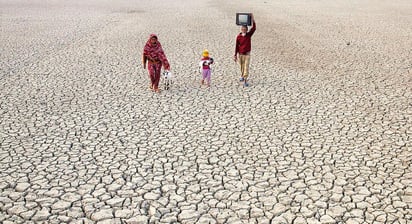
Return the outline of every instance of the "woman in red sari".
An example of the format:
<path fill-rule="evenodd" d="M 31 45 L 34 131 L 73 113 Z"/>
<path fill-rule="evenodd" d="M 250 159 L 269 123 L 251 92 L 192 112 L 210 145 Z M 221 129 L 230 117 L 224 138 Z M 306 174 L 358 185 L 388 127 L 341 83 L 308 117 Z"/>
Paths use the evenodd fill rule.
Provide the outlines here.
<path fill-rule="evenodd" d="M 159 85 L 161 71 L 162 64 L 165 70 L 169 70 L 170 66 L 160 43 L 156 35 L 155 34 L 151 34 L 148 41 L 147 41 L 143 51 L 143 66 L 145 70 L 147 61 L 148 63 L 148 70 L 151 82 L 150 89 L 156 92 L 160 92 Z"/>

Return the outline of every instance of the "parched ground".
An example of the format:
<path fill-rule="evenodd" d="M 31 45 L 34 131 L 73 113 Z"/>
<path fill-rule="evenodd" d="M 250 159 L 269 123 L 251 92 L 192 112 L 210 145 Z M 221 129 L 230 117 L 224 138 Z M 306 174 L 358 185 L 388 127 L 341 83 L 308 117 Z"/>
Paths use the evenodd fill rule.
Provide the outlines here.
<path fill-rule="evenodd" d="M 412 223 L 412 2 L 408 0 L 381 1 L 363 0 L 258 0 L 254 1 L 124 0 L 72 0 L 0 0 L 0 222 L 5 223 L 403 223 Z M 147 71 L 141 65 L 142 49 L 150 33 L 157 33 L 169 59 L 175 79 L 172 89 L 158 94 L 149 91 Z M 239 29 L 235 24 L 235 12 L 254 12 L 258 28 L 252 40 L 251 87 L 245 88 L 238 82 L 239 68 L 232 60 L 234 41 Z M 200 75 L 197 64 L 205 47 L 215 60 L 211 88 L 199 87 Z"/>

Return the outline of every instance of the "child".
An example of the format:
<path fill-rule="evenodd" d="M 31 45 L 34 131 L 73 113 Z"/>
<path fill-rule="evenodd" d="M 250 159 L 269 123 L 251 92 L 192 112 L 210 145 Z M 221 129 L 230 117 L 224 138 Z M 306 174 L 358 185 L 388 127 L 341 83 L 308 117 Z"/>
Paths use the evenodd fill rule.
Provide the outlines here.
<path fill-rule="evenodd" d="M 200 63 L 202 75 L 201 85 L 205 84 L 205 80 L 208 88 L 209 86 L 210 88 L 211 80 L 211 70 L 210 65 L 213 64 L 213 58 L 211 58 L 209 57 L 209 53 L 207 49 L 205 49 L 202 54 L 203 57 L 202 58 Z"/>

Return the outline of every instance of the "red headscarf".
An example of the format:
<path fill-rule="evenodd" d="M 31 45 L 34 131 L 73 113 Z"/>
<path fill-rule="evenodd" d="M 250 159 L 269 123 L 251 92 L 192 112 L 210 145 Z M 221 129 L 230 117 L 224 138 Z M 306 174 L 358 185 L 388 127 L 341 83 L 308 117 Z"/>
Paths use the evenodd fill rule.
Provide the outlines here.
<path fill-rule="evenodd" d="M 143 55 L 146 57 L 150 60 L 155 61 L 161 61 L 166 69 L 169 69 L 169 63 L 160 43 L 157 39 L 157 35 L 153 34 L 151 34 L 149 38 L 144 47 Z M 154 36 L 156 39 L 156 45 L 151 44 L 151 40 Z"/>

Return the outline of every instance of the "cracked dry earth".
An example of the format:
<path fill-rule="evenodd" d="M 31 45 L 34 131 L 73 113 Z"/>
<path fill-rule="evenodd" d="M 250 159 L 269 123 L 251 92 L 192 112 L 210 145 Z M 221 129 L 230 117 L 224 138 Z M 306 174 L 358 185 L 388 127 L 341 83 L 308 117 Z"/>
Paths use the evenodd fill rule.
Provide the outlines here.
<path fill-rule="evenodd" d="M 181 0 L 125 1 L 92 0 L 82 1 L 0 0 L 1 23 L 0 50 L 0 222 L 6 223 L 402 223 L 412 223 L 412 59 L 412 2 L 404 0 L 386 1 L 356 0 L 316 1 L 290 0 L 270 1 L 189 1 Z M 142 49 L 150 33 L 157 33 L 171 64 L 175 79 L 172 89 L 158 94 L 149 91 L 147 73 L 139 63 Z M 231 59 L 234 51 L 234 41 L 239 28 L 235 24 L 235 12 L 254 12 L 258 28 L 253 38 L 250 87 L 244 89 L 238 81 L 238 68 Z M 208 49 L 215 60 L 211 88 L 199 87 L 198 61 L 204 48 Z"/>

